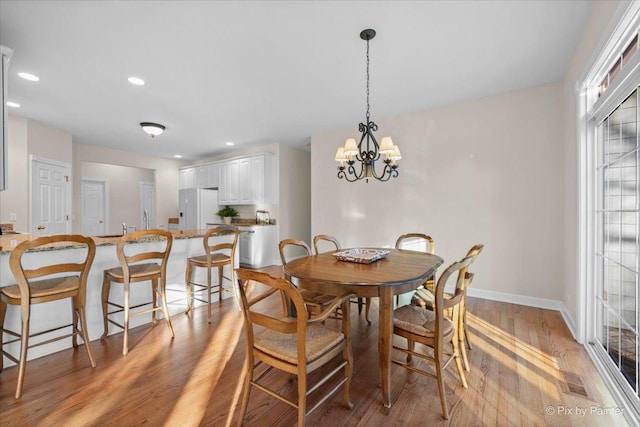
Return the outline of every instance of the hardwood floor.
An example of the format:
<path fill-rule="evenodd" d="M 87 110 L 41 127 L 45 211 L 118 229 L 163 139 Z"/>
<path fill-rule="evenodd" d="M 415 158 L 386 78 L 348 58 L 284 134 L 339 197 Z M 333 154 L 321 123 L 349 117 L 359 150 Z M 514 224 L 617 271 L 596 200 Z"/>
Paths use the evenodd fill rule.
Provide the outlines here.
<path fill-rule="evenodd" d="M 627 425 L 622 415 L 596 415 L 591 409 L 616 407 L 584 349 L 574 341 L 558 312 L 478 299 L 468 298 L 469 321 L 473 349 L 468 352 L 471 368 L 467 376 L 469 389 L 462 389 L 453 365 L 447 367 L 446 388 L 451 417 L 449 422 L 442 418 L 436 381 L 392 364 L 392 409 L 382 407 L 378 377 L 377 344 L 377 299 L 372 300 L 372 326 L 352 309 L 353 350 L 355 363 L 351 392 L 354 409 L 342 407 L 340 392 L 307 418 L 308 425 L 355 426 L 492 425 L 570 425 L 619 426 Z M 225 300 L 221 307 L 214 303 L 212 324 L 207 324 L 206 307 L 197 308 L 190 316 L 176 315 L 172 319 L 176 337 L 172 340 L 164 323 L 142 326 L 131 330 L 129 355 L 121 356 L 122 334 L 113 335 L 103 342 L 91 342 L 98 367 L 92 369 L 83 349 L 64 351 L 28 362 L 22 400 L 14 400 L 17 372 L 15 366 L 0 372 L 0 425 L 56 426 L 115 425 L 218 426 L 237 422 L 236 400 L 245 350 L 242 316 L 231 300 Z M 245 426 L 290 426 L 296 424 L 296 410 L 254 389 L 251 395 Z M 295 396 L 296 386 L 285 373 L 269 373 L 268 382 Z M 586 409 L 586 416 L 575 414 Z"/>

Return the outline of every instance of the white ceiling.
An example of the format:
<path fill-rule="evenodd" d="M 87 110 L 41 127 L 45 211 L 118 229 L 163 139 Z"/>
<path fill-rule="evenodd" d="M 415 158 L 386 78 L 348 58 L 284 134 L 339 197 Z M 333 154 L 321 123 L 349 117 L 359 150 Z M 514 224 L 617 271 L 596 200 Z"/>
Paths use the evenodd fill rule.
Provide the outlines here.
<path fill-rule="evenodd" d="M 351 127 L 357 135 L 357 125 L 365 116 L 365 42 L 358 37 L 361 30 L 374 27 L 378 35 L 371 42 L 371 115 L 375 121 L 421 110 L 561 80 L 579 38 L 592 4 L 588 1 L 359 1 L 355 2 L 289 1 L 0 1 L 0 44 L 14 49 L 9 76 L 9 100 L 22 104 L 20 109 L 10 109 L 10 114 L 34 119 L 71 133 L 75 142 L 169 157 L 178 154 L 193 159 L 251 146 L 277 142 L 303 147 L 311 135 Z M 165 133 L 152 141 L 138 126 L 144 120 L 166 125 Z M 38 83 L 25 81 L 16 75 L 23 70 L 40 76 Z M 139 76 L 148 83 L 141 88 L 127 83 L 128 76 Z M 235 147 L 225 147 L 225 141 L 234 141 Z"/>

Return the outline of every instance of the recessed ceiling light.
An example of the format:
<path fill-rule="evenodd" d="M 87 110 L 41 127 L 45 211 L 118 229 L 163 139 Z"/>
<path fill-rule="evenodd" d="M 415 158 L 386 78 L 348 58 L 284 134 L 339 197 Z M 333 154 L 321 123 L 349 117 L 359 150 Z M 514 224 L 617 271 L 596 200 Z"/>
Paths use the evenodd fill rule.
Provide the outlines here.
<path fill-rule="evenodd" d="M 32 74 L 23 72 L 19 72 L 18 75 L 22 78 L 27 80 L 36 82 L 40 80 L 39 77 L 36 76 Z"/>
<path fill-rule="evenodd" d="M 182 158 L 182 155 L 177 154 L 173 156 L 176 158 Z"/>
<path fill-rule="evenodd" d="M 20 108 L 20 104 L 19 104 L 11 101 L 7 101 L 6 104 L 7 106 L 15 108 Z"/>
<path fill-rule="evenodd" d="M 130 77 L 129 76 L 128 81 L 132 84 L 140 86 L 145 85 L 145 81 L 137 77 Z"/>
<path fill-rule="evenodd" d="M 231 141 L 225 143 L 227 144 L 225 145 L 229 146 L 233 146 L 234 144 L 234 142 L 229 142 Z"/>

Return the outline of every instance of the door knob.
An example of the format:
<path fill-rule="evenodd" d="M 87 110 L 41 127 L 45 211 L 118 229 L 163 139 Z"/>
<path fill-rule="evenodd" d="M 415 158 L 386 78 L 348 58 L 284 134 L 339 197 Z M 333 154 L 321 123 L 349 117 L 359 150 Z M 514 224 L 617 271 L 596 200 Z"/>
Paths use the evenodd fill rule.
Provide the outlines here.
<path fill-rule="evenodd" d="M 103 223 L 103 220 L 99 220 L 98 223 L 101 224 Z"/>
<path fill-rule="evenodd" d="M 40 224 L 37 228 L 37 230 L 41 230 L 45 229 L 45 226 L 41 225 Z"/>

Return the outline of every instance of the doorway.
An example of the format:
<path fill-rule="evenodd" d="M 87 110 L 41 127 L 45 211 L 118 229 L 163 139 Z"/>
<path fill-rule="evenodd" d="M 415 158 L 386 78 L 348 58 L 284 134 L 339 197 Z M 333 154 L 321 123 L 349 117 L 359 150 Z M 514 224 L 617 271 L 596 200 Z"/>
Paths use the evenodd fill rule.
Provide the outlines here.
<path fill-rule="evenodd" d="M 83 234 L 87 236 L 98 236 L 105 235 L 109 227 L 109 221 L 108 208 L 109 200 L 108 181 L 97 179 L 82 178 L 81 183 L 82 223 Z"/>
<path fill-rule="evenodd" d="M 70 187 L 71 165 L 40 157 L 31 156 L 31 176 L 32 180 L 31 187 L 31 203 L 30 230 L 33 235 L 45 235 L 68 234 L 70 230 L 70 220 L 69 216 L 70 206 Z"/>
<path fill-rule="evenodd" d="M 140 229 L 152 229 L 156 228 L 155 199 L 155 183 L 151 182 L 140 182 Z"/>

